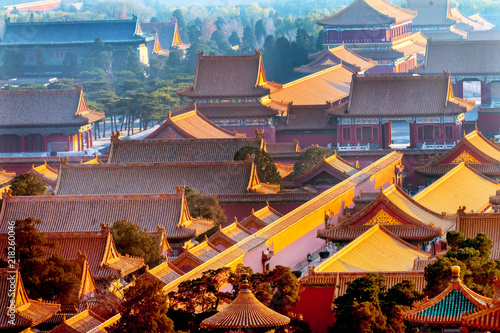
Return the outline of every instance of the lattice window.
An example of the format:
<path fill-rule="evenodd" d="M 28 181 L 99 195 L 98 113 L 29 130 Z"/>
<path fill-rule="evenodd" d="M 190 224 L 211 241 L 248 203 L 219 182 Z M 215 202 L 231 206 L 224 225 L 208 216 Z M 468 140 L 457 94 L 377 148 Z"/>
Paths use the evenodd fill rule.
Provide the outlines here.
<path fill-rule="evenodd" d="M 393 224 L 391 225 L 398 224 L 402 224 L 402 223 L 393 217 L 383 209 L 380 209 L 378 213 L 372 218 L 364 224 L 370 225 L 377 224 L 377 223 L 382 224 Z"/>

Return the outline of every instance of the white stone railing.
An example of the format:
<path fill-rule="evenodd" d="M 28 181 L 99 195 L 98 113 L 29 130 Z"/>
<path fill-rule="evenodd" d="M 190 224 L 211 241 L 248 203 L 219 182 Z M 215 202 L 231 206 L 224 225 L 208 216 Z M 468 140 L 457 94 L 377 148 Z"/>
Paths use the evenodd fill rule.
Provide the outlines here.
<path fill-rule="evenodd" d="M 365 145 L 358 144 L 354 145 L 347 144 L 347 146 L 339 146 L 341 145 L 337 143 L 337 150 L 340 151 L 357 151 L 366 150 L 370 150 L 370 145 L 369 143 Z"/>
<path fill-rule="evenodd" d="M 434 142 L 432 143 L 428 143 L 424 142 L 421 148 L 422 149 L 449 149 L 453 148 L 456 144 L 455 142 L 450 142 L 438 143 Z"/>

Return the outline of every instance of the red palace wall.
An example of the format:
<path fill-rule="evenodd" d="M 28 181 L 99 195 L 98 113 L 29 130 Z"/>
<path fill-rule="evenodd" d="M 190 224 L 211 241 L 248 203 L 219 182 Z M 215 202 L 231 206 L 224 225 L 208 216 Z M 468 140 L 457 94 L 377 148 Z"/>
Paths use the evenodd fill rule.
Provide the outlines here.
<path fill-rule="evenodd" d="M 251 215 L 252 208 L 256 211 L 266 206 L 265 202 L 262 203 L 251 203 L 247 204 L 241 203 L 242 204 L 237 203 L 233 204 L 227 203 L 221 203 L 220 206 L 224 211 L 227 217 L 227 222 L 222 227 L 229 225 L 234 222 L 234 216 L 240 221 L 247 217 Z M 306 202 L 298 202 L 296 203 L 270 203 L 270 206 L 277 211 L 284 215 L 305 203 Z"/>
<path fill-rule="evenodd" d="M 484 135 L 494 135 L 500 133 L 500 109 L 497 109 L 499 113 L 489 113 L 487 114 L 480 111 L 478 113 L 478 118 L 477 122 L 478 130 Z"/>
<path fill-rule="evenodd" d="M 337 142 L 337 135 L 335 132 L 329 133 L 284 133 L 276 132 L 276 142 L 281 143 L 286 143 L 293 142 L 294 139 L 298 140 L 301 147 L 307 147 L 313 145 L 327 146 L 330 142 L 334 147 Z"/>
<path fill-rule="evenodd" d="M 334 294 L 335 292 L 335 287 L 306 287 L 303 291 L 299 293 L 300 300 L 299 301 L 296 308 L 294 309 L 294 313 L 301 314 L 303 318 L 309 325 L 312 332 L 325 333 L 328 331 L 328 327 L 333 325 L 334 321 L 334 316 L 331 309 Z"/>

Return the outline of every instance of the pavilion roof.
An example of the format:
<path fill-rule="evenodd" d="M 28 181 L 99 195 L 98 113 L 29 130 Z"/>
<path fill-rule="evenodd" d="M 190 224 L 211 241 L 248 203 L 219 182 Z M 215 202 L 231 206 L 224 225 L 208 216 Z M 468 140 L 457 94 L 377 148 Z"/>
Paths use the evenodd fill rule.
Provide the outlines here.
<path fill-rule="evenodd" d="M 15 46 L 20 45 L 57 45 L 80 44 L 93 44 L 97 38 L 107 44 L 132 42 L 143 43 L 149 40 L 141 33 L 136 15 L 133 19 L 123 20 L 72 21 L 44 22 L 19 22 L 13 23 L 7 20 L 1 38 L 0 45 L 3 46 L 11 45 Z"/>
<path fill-rule="evenodd" d="M 41 165 L 36 167 L 32 164 L 32 168 L 29 172 L 33 173 L 34 174 L 41 180 L 46 183 L 51 185 L 55 185 L 57 181 L 58 175 L 58 170 L 49 166 L 46 161 L 43 162 L 45 163 Z"/>
<path fill-rule="evenodd" d="M 433 224 L 434 228 L 441 229 L 443 233 L 445 233 L 455 226 L 455 218 L 451 216 L 449 218 L 445 215 L 437 213 L 427 208 L 415 200 L 407 194 L 398 186 L 393 185 L 386 189 L 385 189 L 383 193 L 396 207 L 417 220 L 429 225 Z"/>
<path fill-rule="evenodd" d="M 466 314 L 463 316 L 462 325 L 472 329 L 481 330 L 489 330 L 493 331 L 498 329 L 500 326 L 500 277 L 496 276 L 494 279 L 495 295 L 492 303 L 488 308 L 475 312 L 471 314 Z"/>
<path fill-rule="evenodd" d="M 340 46 L 321 51 L 316 54 L 314 54 L 315 60 L 307 64 L 294 69 L 295 72 L 308 73 L 313 73 L 324 70 L 329 67 L 333 67 L 341 64 L 351 71 L 365 71 L 377 65 L 377 62 L 367 58 L 365 58 L 352 51 L 343 45 Z"/>
<path fill-rule="evenodd" d="M 189 138 L 196 139 L 210 139 L 227 138 L 246 137 L 246 135 L 224 129 L 216 125 L 209 120 L 198 111 L 195 103 L 193 111 L 188 112 L 172 117 L 171 113 L 169 113 L 169 117 L 152 133 L 145 139 L 185 139 Z"/>
<path fill-rule="evenodd" d="M 413 33 L 411 37 L 404 40 L 398 41 L 394 43 L 393 49 L 398 52 L 402 53 L 404 57 L 408 57 L 414 54 L 418 54 L 425 55 L 425 51 L 427 42 L 427 38 L 420 32 L 416 32 L 418 33 Z"/>
<path fill-rule="evenodd" d="M 290 318 L 282 315 L 270 309 L 264 305 L 255 297 L 250 289 L 249 283 L 245 280 L 242 284 L 239 292 L 235 300 L 226 307 L 214 315 L 201 321 L 201 327 L 207 327 L 223 329 L 253 328 L 266 327 L 276 327 L 285 325 L 290 322 Z"/>
<path fill-rule="evenodd" d="M 410 75 L 392 76 L 381 75 L 361 77 L 353 75 L 349 100 L 346 113 L 341 107 L 334 108 L 332 113 L 336 115 L 346 117 L 375 116 L 379 117 L 388 116 L 423 116 L 458 115 L 467 112 L 475 107 L 475 103 L 454 97 L 451 83 L 450 74 L 446 74 L 438 76 L 414 76 Z M 376 99 L 377 103 L 373 103 Z"/>
<path fill-rule="evenodd" d="M 268 204 L 267 205 L 259 210 L 255 211 L 252 210 L 252 212 L 251 216 L 255 216 L 256 217 L 267 224 L 269 224 L 277 220 L 284 215 L 282 214 L 273 208 Z M 242 220 L 240 224 L 244 225 L 244 220 Z"/>
<path fill-rule="evenodd" d="M 241 148 L 247 146 L 252 146 L 265 149 L 265 143 L 261 137 L 255 137 L 253 138 L 208 139 L 161 140 L 112 140 L 108 159 L 108 163 L 155 163 L 178 162 L 212 162 L 233 161 L 235 153 Z"/>
<path fill-rule="evenodd" d="M 451 18 L 451 14 L 450 9 L 449 0 L 437 0 L 429 2 L 428 1 L 410 0 L 406 0 L 406 8 L 415 11 L 419 14 L 412 20 L 412 25 L 417 27 L 420 26 L 431 26 L 435 27 L 440 26 L 451 26 L 456 23 Z"/>
<path fill-rule="evenodd" d="M 449 71 L 454 75 L 481 75 L 489 74 L 491 75 L 500 73 L 500 62 L 497 61 L 496 54 L 500 54 L 500 40 L 443 41 L 433 41 L 429 40 L 427 44 L 426 57 L 424 64 L 412 70 L 412 72 L 422 74 L 439 74 L 445 71 Z M 481 61 L 476 60 L 481 58 Z"/>
<path fill-rule="evenodd" d="M 61 164 L 57 185 L 54 191 L 56 195 L 90 195 L 131 194 L 176 193 L 178 186 L 190 186 L 198 192 L 202 192 L 208 195 L 220 195 L 243 194 L 251 192 L 267 193 L 259 181 L 255 164 L 251 160 L 245 161 L 223 162 L 140 163 L 119 163 L 86 165 L 82 164 Z M 272 186 L 264 184 L 268 190 L 273 190 Z M 271 193 L 277 193 L 276 189 Z"/>
<path fill-rule="evenodd" d="M 278 120 L 276 125 L 277 129 L 282 131 L 289 130 L 298 130 L 302 131 L 307 130 L 332 130 L 336 128 L 336 124 L 331 123 L 329 117 L 327 110 L 331 108 L 331 104 L 325 104 L 321 105 L 297 105 L 291 104 L 287 105 L 287 115 Z"/>
<path fill-rule="evenodd" d="M 418 258 L 427 258 L 429 254 L 406 242 L 389 231 L 384 225 L 377 223 L 339 251 L 326 260 L 317 267 L 315 271 L 322 272 L 366 272 L 389 271 L 409 271 L 413 269 L 414 261 Z"/>
<path fill-rule="evenodd" d="M 402 153 L 396 152 L 392 152 L 378 160 L 352 177 L 336 185 L 310 200 L 298 208 L 289 213 L 250 236 L 235 244 L 212 259 L 195 268 L 180 278 L 174 281 L 165 287 L 165 291 L 170 291 L 175 290 L 182 281 L 199 277 L 203 271 L 210 269 L 216 269 L 220 267 L 233 264 L 241 261 L 244 255 L 250 251 L 273 244 L 274 252 L 284 248 L 285 244 L 278 242 L 274 242 L 276 235 L 283 235 L 286 231 L 290 235 L 297 235 L 294 228 L 304 221 L 314 213 L 318 214 L 322 216 L 325 214 L 325 206 L 343 195 L 347 192 L 352 191 L 354 187 L 367 181 L 378 179 L 382 181 L 381 177 L 385 177 L 388 167 L 392 172 L 394 166 L 401 163 Z M 291 229 L 295 232 L 290 233 Z"/>
<path fill-rule="evenodd" d="M 466 135 L 452 148 L 446 153 L 432 160 L 428 163 L 421 166 L 414 166 L 414 172 L 428 176 L 443 175 L 451 170 L 458 164 L 462 162 L 466 163 L 471 167 L 477 171 L 487 175 L 500 175 L 500 148 L 494 143 L 487 139 L 476 129 L 476 130 Z"/>
<path fill-rule="evenodd" d="M 153 34 L 153 29 L 156 30 L 158 36 L 158 40 L 162 49 L 168 50 L 172 47 L 178 47 L 183 45 L 178 29 L 177 21 L 173 16 L 171 22 L 156 22 L 140 23 L 141 28 L 144 32 Z"/>
<path fill-rule="evenodd" d="M 357 169 L 356 166 L 348 162 L 339 156 L 335 150 L 334 154 L 328 157 L 324 156 L 323 160 L 319 163 L 305 172 L 294 179 L 296 183 L 302 183 L 305 179 L 309 179 L 324 171 L 331 173 L 332 175 L 341 180 L 346 179 L 359 172 L 359 165 Z"/>
<path fill-rule="evenodd" d="M 179 91 L 177 95 L 194 98 L 217 98 L 246 97 L 260 97 L 269 94 L 270 90 L 261 86 L 266 82 L 263 63 L 261 53 L 256 51 L 254 55 L 220 56 L 204 56 L 202 51 L 198 56 L 197 64 L 193 86 Z"/>
<path fill-rule="evenodd" d="M 449 325 L 460 324 L 464 315 L 472 311 L 486 309 L 488 304 L 493 300 L 476 293 L 463 284 L 459 277 L 460 268 L 457 266 L 452 267 L 453 276 L 452 281 L 446 289 L 438 295 L 431 299 L 425 298 L 424 300 L 415 302 L 410 310 L 407 310 L 402 313 L 402 317 L 406 320 L 413 322 L 424 323 L 430 325 Z"/>
<path fill-rule="evenodd" d="M 436 181 L 414 196 L 413 199 L 420 204 L 435 212 L 443 212 L 454 215 L 460 207 L 476 212 L 481 212 L 489 206 L 489 197 L 493 195 L 500 189 L 500 185 L 491 179 L 481 174 L 468 165 L 462 162 L 450 171 Z"/>
<path fill-rule="evenodd" d="M 466 28 L 462 30 L 482 30 L 489 29 L 485 26 L 484 26 L 482 22 L 479 22 L 472 18 L 473 17 L 468 17 L 459 10 L 458 7 L 456 7 L 451 9 L 450 14 L 451 12 L 451 17 L 455 22 L 456 20 L 456 25 L 457 27 Z M 492 27 L 488 28 L 491 29 Z"/>
<path fill-rule="evenodd" d="M 11 182 L 13 181 L 13 180 L 16 176 L 16 172 L 8 172 L 4 170 L 0 169 L 0 186 L 2 187 L 7 185 Z"/>
<path fill-rule="evenodd" d="M 469 18 L 482 25 L 481 31 L 482 30 L 489 30 L 494 28 L 495 26 L 496 25 L 492 23 L 486 19 L 480 13 L 476 13 L 476 14 L 469 16 Z"/>
<path fill-rule="evenodd" d="M 0 287 L 2 287 L 5 292 L 0 293 L 0 329 L 14 329 L 24 327 L 31 327 L 35 326 L 49 318 L 61 309 L 61 305 L 59 304 L 33 300 L 29 299 L 24 287 L 19 270 L 12 270 L 5 268 L 0 270 Z M 16 314 L 13 325 L 11 321 L 10 323 L 11 318 L 7 316 L 8 311 L 12 298 L 15 303 Z M 14 294 L 11 298 L 8 291 L 11 290 L 12 282 L 11 283 L 12 276 L 14 279 Z"/>
<path fill-rule="evenodd" d="M 352 241 L 373 227 L 374 224 L 379 224 L 395 235 L 407 241 L 417 242 L 426 241 L 430 241 L 436 237 L 441 236 L 442 232 L 440 228 L 435 227 L 426 221 L 423 221 L 408 214 L 394 203 L 381 191 L 377 197 L 369 204 L 361 210 L 352 216 L 346 217 L 339 219 L 339 225 L 318 231 L 318 237 L 335 242 L 341 242 Z M 403 192 L 399 188 L 393 190 Z M 393 187 L 398 187 L 394 184 Z"/>
<path fill-rule="evenodd" d="M 0 117 L 2 120 L 0 127 L 25 126 L 40 126 L 71 125 L 80 126 L 94 122 L 104 117 L 104 113 L 91 110 L 87 107 L 84 97 L 82 87 L 79 84 L 75 90 L 64 90 L 52 89 L 42 90 L 0 91 Z"/>
<path fill-rule="evenodd" d="M 417 12 L 398 7 L 384 0 L 355 0 L 351 4 L 339 12 L 329 17 L 318 20 L 317 23 L 324 26 L 362 26 L 391 25 L 410 21 L 417 16 Z"/>
<path fill-rule="evenodd" d="M 147 267 L 145 273 L 141 277 L 141 278 L 150 280 L 154 282 L 160 282 L 167 285 L 181 276 L 185 273 L 181 271 L 174 265 L 173 265 L 171 261 L 166 261 L 151 269 Z"/>
<path fill-rule="evenodd" d="M 350 84 L 353 71 L 340 64 L 339 65 L 330 67 L 306 76 L 299 79 L 283 85 L 281 89 L 277 90 L 270 95 L 271 101 L 271 107 L 275 103 L 287 106 L 290 102 L 296 105 L 325 105 L 327 101 L 334 102 L 341 100 L 349 95 Z"/>
<path fill-rule="evenodd" d="M 285 163 L 277 162 L 279 163 L 275 163 L 276 166 L 281 178 L 284 178 L 291 174 L 293 171 L 293 164 Z"/>
<path fill-rule="evenodd" d="M 95 154 L 94 158 L 89 160 L 85 162 L 84 163 L 82 159 L 80 162 L 82 164 L 99 164 L 104 163 L 99 159 L 97 154 Z"/>
<path fill-rule="evenodd" d="M 14 221 L 18 219 L 35 218 L 42 220 L 42 224 L 37 227 L 40 232 L 69 232 L 98 231 L 102 229 L 101 224 L 112 224 L 117 221 L 124 220 L 138 224 L 142 230 L 156 231 L 158 224 L 165 229 L 168 240 L 192 238 L 197 232 L 191 226 L 193 221 L 189 213 L 185 199 L 182 191 L 175 194 L 114 195 L 62 196 L 4 196 L 2 208 L 0 212 L 0 233 L 7 233 L 7 221 Z"/>
<path fill-rule="evenodd" d="M 500 213 L 472 213 L 458 214 L 457 221 L 456 230 L 462 232 L 465 238 L 475 238 L 480 233 L 484 233 L 493 241 L 493 247 L 491 253 L 490 258 L 494 260 L 500 260 Z"/>
<path fill-rule="evenodd" d="M 98 279 L 117 278 L 122 277 L 140 269 L 144 264 L 144 258 L 124 256 L 120 255 L 117 250 L 109 228 L 105 228 L 100 232 L 78 232 L 62 233 L 56 232 L 47 234 L 47 240 L 58 243 L 57 247 L 52 249 L 48 247 L 46 250 L 50 255 L 57 254 L 67 259 L 72 259 L 79 258 L 87 260 L 91 274 L 94 279 Z"/>
<path fill-rule="evenodd" d="M 94 329 L 98 327 L 106 321 L 104 319 L 90 309 L 87 309 L 68 319 L 63 321 L 64 322 L 49 332 L 54 333 L 82 333 L 95 332 Z"/>

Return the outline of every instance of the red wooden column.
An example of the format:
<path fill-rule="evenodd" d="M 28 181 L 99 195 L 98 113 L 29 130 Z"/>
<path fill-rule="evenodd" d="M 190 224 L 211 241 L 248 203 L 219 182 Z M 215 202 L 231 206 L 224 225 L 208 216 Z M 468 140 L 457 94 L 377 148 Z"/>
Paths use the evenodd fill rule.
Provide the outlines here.
<path fill-rule="evenodd" d="M 87 150 L 89 148 L 90 148 L 89 133 L 88 129 L 85 133 L 86 145 Z"/>
<path fill-rule="evenodd" d="M 89 136 L 90 142 L 89 140 L 90 147 L 93 147 L 93 130 L 91 129 L 89 130 L 90 134 L 89 132 L 90 135 Z"/>
<path fill-rule="evenodd" d="M 25 145 L 24 134 L 21 134 L 21 151 L 24 152 L 25 152 Z"/>
<path fill-rule="evenodd" d="M 44 151 L 47 152 L 48 150 L 47 134 L 44 134 Z"/>
<path fill-rule="evenodd" d="M 72 146 L 72 139 L 70 134 L 67 135 L 67 140 L 68 144 L 67 151 L 71 151 L 72 149 L 71 144 Z"/>
<path fill-rule="evenodd" d="M 82 149 L 82 136 L 80 132 L 77 134 L 78 146 L 78 151 L 81 151 Z"/>

